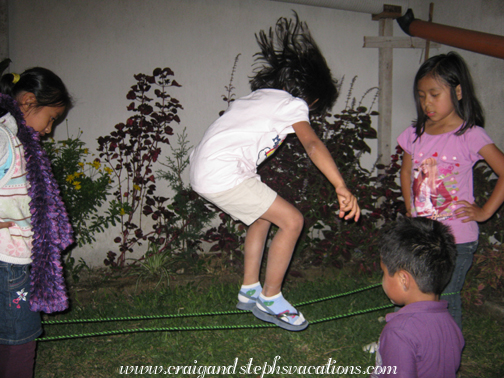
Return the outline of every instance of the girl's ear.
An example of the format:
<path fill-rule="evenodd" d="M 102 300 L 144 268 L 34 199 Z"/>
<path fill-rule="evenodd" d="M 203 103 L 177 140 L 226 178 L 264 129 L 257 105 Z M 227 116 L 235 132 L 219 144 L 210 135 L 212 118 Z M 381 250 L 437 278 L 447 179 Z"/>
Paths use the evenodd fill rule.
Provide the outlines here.
<path fill-rule="evenodd" d="M 23 92 L 23 93 L 19 95 L 16 99 L 22 112 L 26 114 L 28 112 L 36 106 L 37 104 L 36 96 L 31 92 Z"/>
<path fill-rule="evenodd" d="M 455 90 L 457 98 L 460 101 L 462 98 L 462 91 L 461 86 L 460 84 L 456 86 Z"/>

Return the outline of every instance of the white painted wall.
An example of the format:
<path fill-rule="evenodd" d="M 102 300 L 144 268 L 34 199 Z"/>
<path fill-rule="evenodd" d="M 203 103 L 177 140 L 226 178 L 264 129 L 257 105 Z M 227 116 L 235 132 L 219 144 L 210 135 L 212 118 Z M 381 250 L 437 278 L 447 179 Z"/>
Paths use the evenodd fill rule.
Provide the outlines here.
<path fill-rule="evenodd" d="M 339 111 L 343 107 L 350 79 L 358 74 L 354 95 L 359 98 L 369 88 L 378 85 L 378 50 L 363 48 L 363 36 L 378 36 L 378 23 L 368 14 L 263 0 L 98 0 L 76 1 L 52 0 L 9 0 L 9 22 L 11 70 L 16 73 L 35 65 L 46 67 L 56 72 L 64 81 L 76 100 L 75 106 L 68 115 L 69 135 L 76 135 L 79 129 L 85 131 L 82 138 L 91 150 L 97 147 L 96 137 L 108 134 L 117 123 L 125 121 L 130 114 L 125 110 L 129 102 L 125 97 L 137 73 L 151 73 L 155 67 L 170 67 L 175 73 L 175 79 L 184 87 L 175 89 L 170 93 L 182 103 L 180 131 L 186 126 L 192 144 L 197 143 L 206 128 L 226 106 L 221 97 L 229 80 L 235 56 L 241 54 L 235 76 L 236 95 L 241 96 L 249 93 L 248 78 L 252 71 L 253 55 L 257 50 L 254 33 L 272 26 L 280 16 L 290 16 L 292 8 L 307 22 L 336 77 L 345 77 L 342 94 L 333 111 Z M 464 28 L 503 35 L 504 3 L 500 0 L 444 0 L 435 4 L 434 22 Z M 504 148 L 504 135 L 500 127 L 500 106 L 504 101 L 504 92 L 501 85 L 504 72 L 504 61 L 497 59 L 459 50 L 471 67 L 481 101 L 487 112 L 487 129 L 499 147 Z M 394 94 L 392 136 L 394 140 L 415 116 L 411 91 L 414 74 L 423 60 L 422 50 L 402 49 L 394 51 Z M 112 240 L 117 234 L 113 231 L 98 235 L 100 242 L 75 251 L 74 255 L 83 256 L 89 265 L 101 265 L 107 251 L 114 248 Z M 429 0 L 410 0 L 409 4 L 418 19 L 427 20 Z M 67 130 L 63 124 L 55 132 L 55 139 L 67 138 Z M 454 50 L 444 45 L 439 51 L 431 49 L 431 55 Z M 393 35 L 405 36 L 396 23 Z M 365 158 L 365 164 L 373 163 L 375 156 Z M 375 154 L 376 143 L 371 143 Z"/>

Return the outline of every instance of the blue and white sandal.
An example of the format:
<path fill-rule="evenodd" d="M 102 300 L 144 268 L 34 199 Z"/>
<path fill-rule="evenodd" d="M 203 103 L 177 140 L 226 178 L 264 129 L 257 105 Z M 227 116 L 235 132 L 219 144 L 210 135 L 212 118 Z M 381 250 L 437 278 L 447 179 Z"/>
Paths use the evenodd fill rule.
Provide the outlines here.
<path fill-rule="evenodd" d="M 262 289 L 259 285 L 259 290 L 252 289 L 246 290 L 248 291 L 240 290 L 240 291 L 238 295 L 238 303 L 236 306 L 238 309 L 246 311 L 250 311 L 255 307 L 256 303 L 256 299 Z M 256 292 L 259 291 L 259 293 Z"/>
<path fill-rule="evenodd" d="M 257 318 L 266 322 L 273 323 L 284 329 L 291 331 L 302 331 L 308 327 L 309 323 L 300 312 L 292 313 L 287 312 L 276 314 L 260 299 L 262 298 L 257 298 L 255 307 L 253 307 L 252 312 Z"/>

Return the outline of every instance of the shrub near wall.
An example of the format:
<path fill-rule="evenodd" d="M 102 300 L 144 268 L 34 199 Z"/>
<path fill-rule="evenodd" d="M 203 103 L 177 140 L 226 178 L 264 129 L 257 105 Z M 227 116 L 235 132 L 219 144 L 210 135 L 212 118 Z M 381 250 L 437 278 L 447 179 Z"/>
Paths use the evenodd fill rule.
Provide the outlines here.
<path fill-rule="evenodd" d="M 502 301 L 504 289 L 504 209 L 502 205 L 499 210 L 486 222 L 479 224 L 480 232 L 478 249 L 475 254 L 472 267 L 468 273 L 467 279 L 462 293 L 464 301 L 468 303 L 482 304 L 484 293 L 491 297 L 498 297 L 500 292 L 500 300 Z M 474 171 L 474 189 L 475 203 L 481 206 L 488 200 L 494 190 L 497 179 L 486 162 L 482 161 L 475 166 Z"/>
<path fill-rule="evenodd" d="M 262 179 L 288 201 L 294 204 L 302 213 L 305 219 L 305 227 L 296 251 L 301 259 L 310 264 L 332 264 L 338 268 L 350 261 L 356 262 L 362 271 L 367 272 L 379 269 L 377 246 L 380 225 L 395 219 L 400 212 L 404 212 L 404 205 L 399 185 L 396 183 L 400 167 L 398 163 L 399 158 L 397 154 L 393 155 L 391 165 L 387 167 L 376 164 L 371 171 L 360 166 L 359 159 L 362 154 L 372 152 L 365 140 L 376 138 L 377 134 L 372 125 L 372 117 L 379 114 L 371 110 L 376 98 L 377 92 L 368 110 L 362 103 L 368 94 L 378 91 L 374 88 L 366 92 L 358 103 L 352 96 L 354 79 L 350 87 L 345 108 L 340 114 L 330 115 L 312 121 L 312 126 L 317 134 L 327 147 L 338 167 L 349 189 L 357 197 L 364 214 L 358 222 L 340 220 L 338 214 L 339 206 L 334 188 L 312 163 L 295 135 L 290 135 L 284 142 L 274 159 L 270 159 L 259 169 Z"/>
<path fill-rule="evenodd" d="M 183 108 L 179 101 L 167 92 L 181 86 L 173 77 L 175 73 L 169 68 L 155 68 L 152 75 L 142 74 L 133 75 L 137 83 L 132 86 L 126 97 L 131 102 L 126 109 L 134 114 L 124 123 L 118 123 L 109 135 L 98 138 L 100 157 L 109 167 L 118 185 L 112 203 L 120 209 L 120 234 L 113 240 L 118 246 L 118 251 L 109 251 L 104 264 L 113 267 L 122 267 L 126 265 L 127 255 L 144 242 L 151 243 L 150 251 L 154 251 L 158 254 L 169 252 L 180 253 L 182 249 L 198 250 L 202 235 L 195 234 L 198 222 L 210 217 L 209 212 L 200 198 L 182 183 L 181 174 L 187 165 L 187 156 L 188 148 L 184 132 L 178 138 L 179 146 L 172 150 L 175 159 L 168 159 L 165 165 L 169 168 L 168 172 L 159 172 L 160 177 L 168 180 L 169 184 L 176 193 L 172 200 L 156 194 L 157 177 L 153 171 L 153 166 L 160 158 L 162 146 L 170 144 L 169 137 L 174 134 L 172 124 L 180 124 L 179 110 Z M 153 227 L 144 227 L 146 216 L 153 221 Z"/>

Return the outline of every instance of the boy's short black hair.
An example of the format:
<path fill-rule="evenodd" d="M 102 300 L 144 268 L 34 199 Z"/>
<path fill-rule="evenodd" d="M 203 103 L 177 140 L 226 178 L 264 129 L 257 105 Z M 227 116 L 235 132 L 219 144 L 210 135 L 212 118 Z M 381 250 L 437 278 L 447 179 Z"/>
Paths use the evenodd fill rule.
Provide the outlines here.
<path fill-rule="evenodd" d="M 382 237 L 380 256 L 390 275 L 394 274 L 399 270 L 404 270 L 410 273 L 423 293 L 432 293 L 440 295 L 450 280 L 453 270 L 457 251 L 454 238 L 448 226 L 434 220 L 418 217 L 420 218 L 404 218 L 396 222 Z"/>

